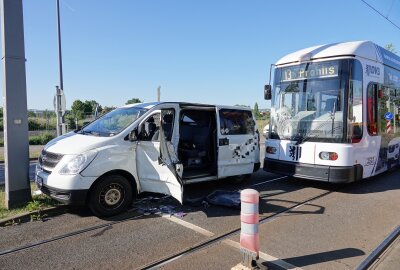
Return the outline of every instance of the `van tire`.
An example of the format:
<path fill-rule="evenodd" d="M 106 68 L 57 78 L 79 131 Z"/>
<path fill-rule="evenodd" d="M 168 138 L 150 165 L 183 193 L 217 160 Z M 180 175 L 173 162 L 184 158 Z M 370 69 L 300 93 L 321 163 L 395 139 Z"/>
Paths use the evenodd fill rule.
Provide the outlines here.
<path fill-rule="evenodd" d="M 122 212 L 132 203 L 133 196 L 133 192 L 132 187 L 128 180 L 124 177 L 120 175 L 116 174 L 110 174 L 102 177 L 95 185 L 90 192 L 89 199 L 89 207 L 96 216 L 103 217 L 113 216 Z"/>

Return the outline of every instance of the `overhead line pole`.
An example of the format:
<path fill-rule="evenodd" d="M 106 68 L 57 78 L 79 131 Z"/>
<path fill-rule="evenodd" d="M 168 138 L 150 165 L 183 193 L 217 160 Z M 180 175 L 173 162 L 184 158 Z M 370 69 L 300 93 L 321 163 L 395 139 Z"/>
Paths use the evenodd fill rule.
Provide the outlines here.
<path fill-rule="evenodd" d="M 59 0 L 56 0 L 57 18 L 57 23 L 58 45 L 59 67 L 59 74 L 60 84 L 58 88 L 56 85 L 55 111 L 56 109 L 57 119 L 57 136 L 59 136 L 65 133 L 65 129 L 63 111 L 66 108 L 63 108 L 61 100 L 62 99 L 64 94 L 63 79 L 62 58 L 61 37 L 61 33 L 60 12 L 60 5 Z"/>
<path fill-rule="evenodd" d="M 4 111 L 3 117 L 4 127 L 4 142 L 5 172 L 5 204 L 7 208 L 13 208 L 31 200 L 31 193 L 29 179 L 29 152 L 28 129 L 27 104 L 25 56 L 24 40 L 23 11 L 22 0 L 0 0 L 1 8 L 2 56 L 1 60 L 3 67 L 3 89 Z"/>
<path fill-rule="evenodd" d="M 60 19 L 59 0 L 57 0 L 57 21 L 58 39 L 58 46 L 59 64 L 59 69 L 60 85 L 60 89 L 63 90 L 64 90 L 63 85 L 63 78 L 62 61 L 62 57 L 61 38 L 61 32 Z"/>

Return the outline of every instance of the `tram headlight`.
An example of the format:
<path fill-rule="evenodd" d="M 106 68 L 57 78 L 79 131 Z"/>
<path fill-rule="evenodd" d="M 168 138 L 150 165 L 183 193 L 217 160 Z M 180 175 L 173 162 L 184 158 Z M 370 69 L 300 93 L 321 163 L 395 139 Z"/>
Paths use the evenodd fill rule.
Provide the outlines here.
<path fill-rule="evenodd" d="M 319 157 L 321 158 L 319 159 L 326 160 L 330 160 L 334 161 L 338 159 L 338 154 L 335 152 L 320 152 Z"/>

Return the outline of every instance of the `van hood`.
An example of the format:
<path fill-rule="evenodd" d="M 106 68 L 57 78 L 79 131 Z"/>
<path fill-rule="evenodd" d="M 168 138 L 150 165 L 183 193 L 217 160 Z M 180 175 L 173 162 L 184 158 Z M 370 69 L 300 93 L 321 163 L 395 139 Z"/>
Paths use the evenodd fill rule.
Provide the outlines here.
<path fill-rule="evenodd" d="M 110 141 L 111 137 L 100 137 L 88 135 L 84 135 L 73 132 L 68 133 L 58 137 L 50 141 L 44 148 L 45 150 L 53 153 L 68 154 L 80 154 L 84 152 L 92 149 L 97 148 L 104 144 L 105 141 Z"/>

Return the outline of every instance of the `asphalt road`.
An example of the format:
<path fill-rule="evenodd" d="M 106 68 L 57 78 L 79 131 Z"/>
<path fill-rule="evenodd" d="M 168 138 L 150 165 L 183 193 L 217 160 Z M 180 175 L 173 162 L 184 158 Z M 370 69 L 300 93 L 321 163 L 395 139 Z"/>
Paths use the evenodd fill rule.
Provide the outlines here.
<path fill-rule="evenodd" d="M 232 190 L 248 187 L 257 189 L 261 194 L 260 211 L 260 219 L 268 218 L 260 226 L 261 252 L 260 261 L 271 269 L 288 269 L 293 266 L 303 269 L 354 269 L 400 223 L 400 170 L 392 171 L 369 180 L 348 185 L 334 186 L 328 184 L 284 178 L 261 171 L 253 174 L 250 182 L 239 185 L 225 181 L 188 185 L 185 190 L 186 197 L 194 199 L 206 195 L 215 190 Z M 34 246 L 0 256 L 0 269 L 140 269 L 162 259 L 197 246 L 240 227 L 240 214 L 238 209 L 217 206 L 199 207 L 186 205 L 182 206 L 169 199 L 144 202 L 136 203 L 130 211 L 122 215 L 108 219 L 100 219 L 91 215 L 86 208 L 70 208 L 60 215 L 48 218 L 45 222 L 37 221 L 9 227 L 0 228 L 0 252 L 33 244 Z M 162 267 L 166 269 L 229 269 L 241 261 L 241 256 L 237 244 L 240 236 L 236 234 L 205 248 L 174 260 Z M 163 217 L 157 214 L 143 215 L 137 207 L 148 208 L 159 207 L 163 205 L 175 206 L 177 211 L 187 213 L 184 217 Z M 395 259 L 393 263 L 396 267 L 400 269 L 400 261 Z M 64 235 L 85 229 L 78 234 Z M 298 205 L 286 213 L 281 212 Z M 119 222 L 128 217 L 132 219 Z M 43 240 L 51 240 L 45 244 Z"/>

